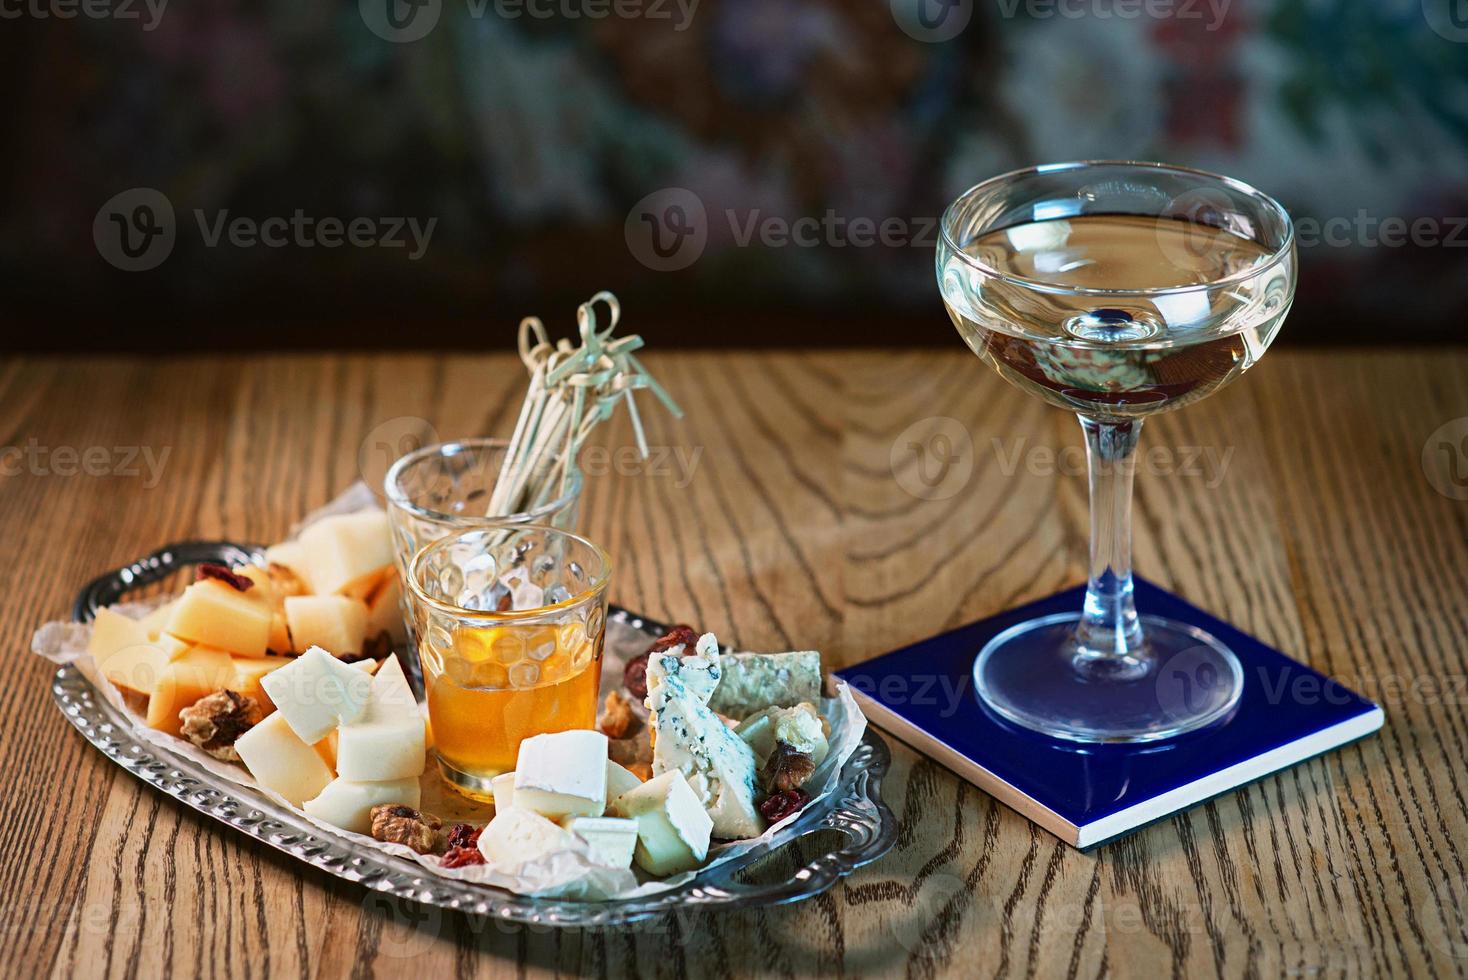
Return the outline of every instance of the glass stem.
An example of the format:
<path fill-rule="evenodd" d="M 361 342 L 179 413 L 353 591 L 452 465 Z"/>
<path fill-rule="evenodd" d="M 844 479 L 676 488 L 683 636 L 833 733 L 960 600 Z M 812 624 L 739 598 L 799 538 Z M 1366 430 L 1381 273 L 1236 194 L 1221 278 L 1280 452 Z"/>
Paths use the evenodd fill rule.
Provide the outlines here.
<path fill-rule="evenodd" d="M 1143 421 L 1101 421 L 1083 416 L 1079 418 L 1086 439 L 1090 508 L 1090 553 L 1087 592 L 1081 619 L 1077 629 L 1077 650 L 1072 662 L 1077 670 L 1096 677 L 1117 680 L 1140 677 L 1149 669 L 1140 623 L 1135 609 L 1131 561 L 1131 511 L 1135 453 Z"/>

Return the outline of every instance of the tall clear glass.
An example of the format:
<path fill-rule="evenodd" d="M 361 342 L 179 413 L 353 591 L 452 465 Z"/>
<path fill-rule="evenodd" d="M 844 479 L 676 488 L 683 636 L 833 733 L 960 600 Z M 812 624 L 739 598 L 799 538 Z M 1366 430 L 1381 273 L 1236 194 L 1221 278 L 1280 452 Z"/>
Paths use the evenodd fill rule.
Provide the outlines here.
<path fill-rule="evenodd" d="M 1130 520 L 1135 453 L 1144 419 L 1206 397 L 1248 370 L 1268 348 L 1289 310 L 1295 290 L 1295 242 L 1289 215 L 1277 202 L 1239 180 L 1157 163 L 1099 161 L 1050 165 L 1003 174 L 967 190 L 945 212 L 935 267 L 943 300 L 957 329 L 974 352 L 1010 383 L 1079 417 L 1087 447 L 1091 513 L 1090 558 L 1086 597 L 1080 610 L 1020 624 L 996 637 L 978 653 L 973 673 L 981 700 L 1005 719 L 1053 737 L 1089 742 L 1136 742 L 1166 738 L 1219 721 L 1236 705 L 1245 681 L 1237 658 L 1217 638 L 1186 624 L 1137 612 L 1133 591 Z"/>

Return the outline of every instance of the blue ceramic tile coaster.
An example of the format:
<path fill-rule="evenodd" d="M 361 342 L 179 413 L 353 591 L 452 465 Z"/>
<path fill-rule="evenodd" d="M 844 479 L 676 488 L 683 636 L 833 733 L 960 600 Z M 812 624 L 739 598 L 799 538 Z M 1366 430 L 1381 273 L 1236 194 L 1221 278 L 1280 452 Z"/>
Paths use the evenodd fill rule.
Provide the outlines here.
<path fill-rule="evenodd" d="M 1072 589 L 836 672 L 849 683 L 870 720 L 1078 848 L 1089 848 L 1378 730 L 1385 720 L 1381 707 L 1154 585 L 1138 579 L 1135 596 L 1141 613 L 1169 617 L 1200 627 L 1230 646 L 1243 664 L 1246 684 L 1238 706 L 1225 721 L 1169 741 L 1139 745 L 1087 745 L 1050 739 L 1013 726 L 983 707 L 976 697 L 971 672 L 976 654 L 992 636 L 1026 619 L 1080 609 L 1084 588 Z"/>

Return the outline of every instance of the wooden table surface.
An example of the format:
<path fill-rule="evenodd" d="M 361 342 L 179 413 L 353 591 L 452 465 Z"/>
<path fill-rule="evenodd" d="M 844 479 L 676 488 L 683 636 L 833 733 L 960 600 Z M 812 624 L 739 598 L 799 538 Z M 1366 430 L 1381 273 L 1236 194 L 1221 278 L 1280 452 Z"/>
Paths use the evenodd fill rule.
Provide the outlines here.
<path fill-rule="evenodd" d="M 1039 976 L 1460 975 L 1468 974 L 1468 725 L 1464 654 L 1468 643 L 1468 506 L 1451 470 L 1424 468 L 1424 454 L 1468 468 L 1467 422 L 1468 410 L 1468 352 L 1277 352 L 1230 390 L 1148 424 L 1137 491 L 1136 560 L 1140 572 L 1385 703 L 1388 723 L 1381 734 L 1252 785 L 1089 854 L 1080 854 L 896 741 L 885 796 L 902 822 L 896 849 L 823 897 L 786 909 L 685 917 L 594 933 L 515 929 L 382 901 L 226 830 L 134 780 L 91 748 L 59 716 L 47 691 L 48 666 L 27 652 L 34 627 L 64 616 L 83 581 L 169 541 L 202 536 L 267 542 L 365 473 L 380 477 L 386 447 L 417 417 L 446 437 L 508 431 L 524 378 L 510 356 L 333 356 L 160 360 L 14 360 L 0 365 L 1 632 L 11 667 L 0 691 L 0 894 L 0 959 L 9 975 L 273 976 L 550 974 Z M 645 405 L 658 457 L 647 467 L 603 455 L 583 503 L 582 527 L 615 555 L 614 601 L 664 619 L 690 621 L 751 649 L 821 648 L 829 665 L 848 664 L 1082 581 L 1087 519 L 1076 422 L 1007 386 L 964 352 L 654 355 L 650 364 L 688 411 L 680 424 Z M 905 455 L 911 424 L 948 416 L 969 436 L 969 478 L 929 491 Z"/>

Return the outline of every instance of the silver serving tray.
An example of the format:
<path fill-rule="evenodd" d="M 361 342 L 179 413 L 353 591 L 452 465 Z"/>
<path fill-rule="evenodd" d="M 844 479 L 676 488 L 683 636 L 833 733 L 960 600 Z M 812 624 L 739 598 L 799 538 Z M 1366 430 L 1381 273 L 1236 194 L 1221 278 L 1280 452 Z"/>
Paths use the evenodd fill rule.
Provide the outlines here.
<path fill-rule="evenodd" d="M 887 745 L 869 726 L 862 743 L 843 768 L 835 791 L 748 855 L 713 868 L 680 887 L 649 897 L 597 902 L 529 898 L 498 888 L 436 877 L 413 863 L 324 832 L 249 788 L 225 782 L 188 759 L 133 737 L 131 723 L 106 701 L 74 665 L 57 670 L 51 692 L 66 719 L 101 752 L 136 777 L 215 820 L 339 878 L 404 899 L 513 922 L 564 927 L 597 927 L 632 922 L 675 910 L 758 907 L 797 902 L 822 893 L 856 869 L 884 855 L 896 842 L 896 820 L 881 798 L 881 781 L 891 761 Z M 236 565 L 259 559 L 258 548 L 226 542 L 187 542 L 170 546 L 94 580 L 79 593 L 72 614 L 77 621 L 89 621 L 99 607 L 119 601 L 127 592 L 156 582 L 183 568 L 208 561 Z M 831 841 L 834 830 L 837 845 L 806 861 L 783 881 L 757 883 L 747 880 L 747 872 L 777 850 L 817 834 L 828 834 L 822 841 L 812 840 L 806 847 Z M 647 633 L 650 641 L 666 631 L 664 625 L 613 606 L 608 616 Z"/>

